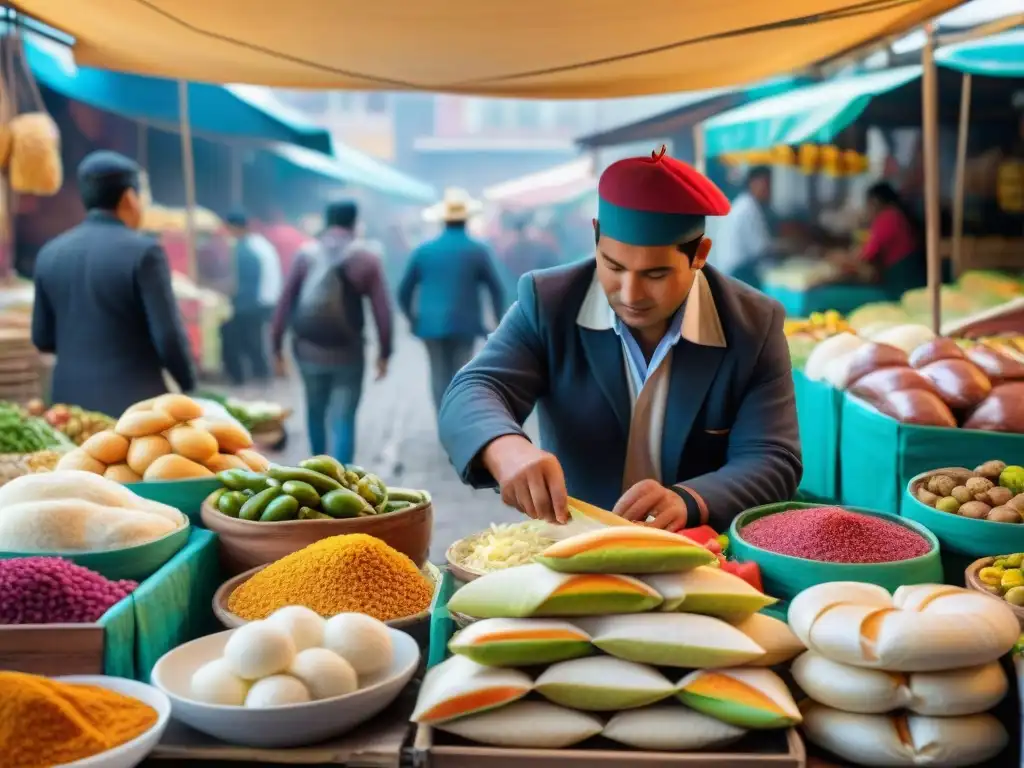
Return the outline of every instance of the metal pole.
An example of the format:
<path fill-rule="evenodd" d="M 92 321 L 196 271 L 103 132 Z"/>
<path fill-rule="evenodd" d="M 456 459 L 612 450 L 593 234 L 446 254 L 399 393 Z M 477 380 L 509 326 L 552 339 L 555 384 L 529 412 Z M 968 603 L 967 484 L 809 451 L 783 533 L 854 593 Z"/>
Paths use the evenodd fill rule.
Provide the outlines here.
<path fill-rule="evenodd" d="M 971 105 L 972 77 L 969 73 L 962 76 L 961 98 L 956 156 L 955 181 L 953 204 L 953 226 L 952 259 L 955 272 L 955 276 L 959 276 L 962 258 L 963 225 L 965 201 L 965 182 L 970 113 Z"/>
<path fill-rule="evenodd" d="M 926 29 L 928 38 L 922 50 L 922 103 L 923 161 L 925 198 L 927 277 L 928 290 L 931 302 L 931 323 L 933 332 L 938 334 L 941 326 L 941 309 L 940 198 L 938 155 L 938 100 L 937 73 L 934 59 L 935 37 L 934 24 L 927 24 Z"/>
<path fill-rule="evenodd" d="M 195 215 L 196 199 L 193 150 L 189 114 L 188 82 L 184 80 L 178 80 L 178 93 L 181 143 L 186 205 L 186 246 L 188 277 L 194 281 L 197 279 L 197 272 L 195 238 Z"/>
<path fill-rule="evenodd" d="M 700 173 L 706 174 L 706 147 L 704 131 L 702 123 L 696 123 L 693 128 L 694 166 Z"/>

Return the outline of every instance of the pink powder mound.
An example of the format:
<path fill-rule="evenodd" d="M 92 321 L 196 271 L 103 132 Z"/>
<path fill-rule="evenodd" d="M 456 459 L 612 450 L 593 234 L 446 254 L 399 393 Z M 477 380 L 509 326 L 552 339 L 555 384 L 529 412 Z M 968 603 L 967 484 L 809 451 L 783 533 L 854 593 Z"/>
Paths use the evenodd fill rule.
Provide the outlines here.
<path fill-rule="evenodd" d="M 96 621 L 110 608 L 135 590 L 139 584 L 128 580 L 113 582 L 90 570 L 63 559 L 51 557 L 29 557 L 0 561 L 0 625 L 75 623 L 91 623 Z"/>
<path fill-rule="evenodd" d="M 931 548 L 930 543 L 922 536 L 902 525 L 872 516 L 849 511 L 838 507 L 799 509 L 763 516 L 742 528 L 741 535 L 744 540 L 757 547 L 780 554 L 823 562 L 863 564 L 893 562 L 911 559 L 927 554 Z"/>

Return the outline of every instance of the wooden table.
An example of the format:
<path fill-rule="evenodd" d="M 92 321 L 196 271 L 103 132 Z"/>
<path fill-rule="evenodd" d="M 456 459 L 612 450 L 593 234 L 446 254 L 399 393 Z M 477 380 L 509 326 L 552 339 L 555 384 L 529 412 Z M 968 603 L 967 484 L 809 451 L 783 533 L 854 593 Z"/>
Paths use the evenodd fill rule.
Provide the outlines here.
<path fill-rule="evenodd" d="M 333 741 L 313 746 L 289 749 L 265 749 L 235 746 L 224 743 L 172 720 L 161 742 L 147 760 L 142 764 L 143 768 L 171 768 L 167 761 L 188 761 L 190 768 L 217 768 L 243 765 L 280 766 L 308 765 L 317 766 L 346 766 L 350 768 L 400 768 L 403 747 L 410 733 L 409 722 L 415 699 L 415 694 L 402 696 L 392 707 L 348 734 Z"/>

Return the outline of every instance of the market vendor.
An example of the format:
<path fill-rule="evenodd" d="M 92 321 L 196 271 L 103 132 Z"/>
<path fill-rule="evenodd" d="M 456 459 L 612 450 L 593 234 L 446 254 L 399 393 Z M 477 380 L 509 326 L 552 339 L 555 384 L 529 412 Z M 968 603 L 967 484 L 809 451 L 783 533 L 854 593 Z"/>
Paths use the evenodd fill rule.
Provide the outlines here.
<path fill-rule="evenodd" d="M 756 166 L 747 171 L 744 191 L 736 197 L 730 209 L 716 231 L 719 236 L 713 263 L 719 271 L 756 288 L 760 287 L 760 269 L 779 255 L 773 238 L 766 213 L 772 197 L 772 169 L 767 166 Z"/>
<path fill-rule="evenodd" d="M 86 220 L 45 245 L 36 263 L 32 339 L 39 351 L 56 354 L 51 399 L 118 417 L 130 405 L 166 392 L 165 370 L 186 393 L 196 385 L 192 353 L 173 292 L 167 256 L 156 238 L 138 231 L 144 210 L 139 196 L 140 168 L 128 157 L 106 150 L 90 153 L 78 167 L 78 187 L 87 212 Z"/>
<path fill-rule="evenodd" d="M 925 286 L 927 282 L 926 265 L 916 218 L 902 198 L 889 183 L 882 181 L 870 186 L 866 196 L 866 208 L 870 222 L 867 240 L 843 265 L 846 276 L 859 275 L 863 281 L 880 284 L 897 301 L 905 291 Z"/>
<path fill-rule="evenodd" d="M 664 154 L 616 161 L 600 178 L 595 259 L 528 274 L 518 284 L 518 299 L 478 355 L 456 375 L 445 396 L 440 415 L 440 438 L 463 481 L 478 487 L 500 486 L 503 500 L 533 518 L 567 520 L 567 494 L 629 518 L 674 531 L 708 522 L 721 531 L 743 509 L 793 497 L 802 472 L 790 359 L 783 331 L 784 310 L 777 302 L 705 265 L 713 243 L 704 236 L 706 216 L 724 216 L 730 205 L 716 186 L 692 168 Z M 544 450 L 528 440 L 522 425 L 537 406 Z"/>

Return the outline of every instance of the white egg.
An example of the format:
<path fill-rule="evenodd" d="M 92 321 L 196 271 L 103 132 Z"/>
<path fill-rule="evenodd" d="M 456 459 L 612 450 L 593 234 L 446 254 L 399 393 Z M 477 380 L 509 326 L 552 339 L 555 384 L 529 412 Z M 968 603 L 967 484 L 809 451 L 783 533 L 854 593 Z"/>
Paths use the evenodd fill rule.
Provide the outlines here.
<path fill-rule="evenodd" d="M 356 672 L 347 660 L 325 648 L 310 648 L 298 653 L 287 673 L 298 679 L 306 685 L 314 699 L 324 699 L 348 694 L 358 690 L 358 678 Z"/>
<path fill-rule="evenodd" d="M 195 700 L 209 704 L 231 706 L 243 706 L 250 684 L 235 674 L 227 663 L 222 659 L 217 659 L 202 666 L 194 672 L 191 681 L 191 694 Z"/>
<path fill-rule="evenodd" d="M 342 613 L 327 620 L 324 633 L 324 647 L 332 651 L 347 660 L 361 678 L 375 674 L 386 669 L 392 664 L 393 650 L 389 628 L 382 622 L 365 614 L 353 613 Z"/>
<path fill-rule="evenodd" d="M 325 621 L 321 616 L 314 611 L 304 606 L 295 605 L 281 608 L 266 619 L 268 623 L 287 632 L 292 638 L 298 651 L 322 646 L 323 640 Z"/>
<path fill-rule="evenodd" d="M 295 643 L 286 631 L 262 621 L 247 624 L 235 630 L 225 645 L 223 657 L 235 675 L 247 680 L 257 680 L 286 670 L 296 655 Z"/>
<path fill-rule="evenodd" d="M 293 677 L 283 674 L 279 674 L 264 678 L 254 683 L 250 689 L 245 699 L 245 707 L 250 708 L 263 708 L 306 703 L 311 701 L 312 697 L 306 686 L 300 681 Z"/>

